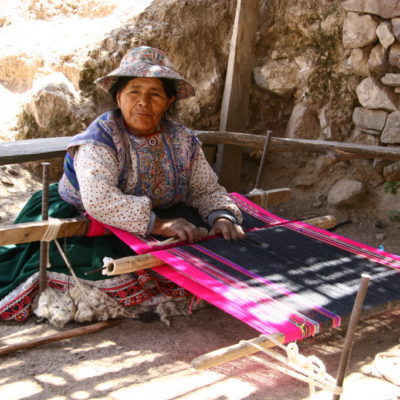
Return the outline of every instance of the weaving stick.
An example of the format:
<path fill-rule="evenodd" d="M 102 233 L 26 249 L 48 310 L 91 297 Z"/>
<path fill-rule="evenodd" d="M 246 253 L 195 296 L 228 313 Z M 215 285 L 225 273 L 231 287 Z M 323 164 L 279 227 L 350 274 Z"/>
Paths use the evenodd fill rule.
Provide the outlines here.
<path fill-rule="evenodd" d="M 121 258 L 116 260 L 106 261 L 107 259 L 105 257 L 105 262 L 102 270 L 102 274 L 105 275 L 110 276 L 123 274 L 145 269 L 156 267 L 164 264 L 164 262 L 150 254 L 143 254 L 134 256 Z"/>
<path fill-rule="evenodd" d="M 104 321 L 81 327 L 60 332 L 46 337 L 34 339 L 26 342 L 8 345 L 0 348 L 0 356 L 16 352 L 21 350 L 30 349 L 42 345 L 52 343 L 71 338 L 88 334 L 96 332 L 119 324 L 122 320 L 111 320 L 107 321 Z"/>
<path fill-rule="evenodd" d="M 209 368 L 246 356 L 253 354 L 259 351 L 258 349 L 246 343 L 238 343 L 202 355 L 192 360 L 191 365 L 196 369 L 205 369 Z M 266 349 L 276 346 L 273 340 L 264 339 L 266 338 L 261 336 L 248 341 L 257 344 Z M 276 340 L 283 343 L 285 337 L 283 333 L 278 333 L 271 336 Z"/>

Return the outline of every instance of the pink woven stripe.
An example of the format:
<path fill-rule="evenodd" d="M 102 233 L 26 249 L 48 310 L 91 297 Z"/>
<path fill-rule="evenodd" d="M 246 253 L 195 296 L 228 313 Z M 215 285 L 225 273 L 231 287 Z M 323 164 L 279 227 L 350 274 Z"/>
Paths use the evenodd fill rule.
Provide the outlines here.
<path fill-rule="evenodd" d="M 170 273 L 167 277 L 191 292 L 196 295 L 203 298 L 262 333 L 268 334 L 280 332 L 284 334 L 285 338 L 288 342 L 304 338 L 301 328 L 290 322 L 290 320 L 299 319 L 299 315 L 295 312 L 290 312 L 282 307 L 279 302 L 272 299 L 267 303 L 263 302 L 256 302 L 240 296 L 240 291 L 234 290 L 213 279 L 196 268 L 194 259 L 190 263 L 180 258 L 173 255 L 167 251 L 157 251 L 152 254 L 167 264 L 172 265 L 175 270 L 179 272 L 179 275 L 174 275 Z M 155 268 L 157 272 L 168 271 L 172 268 L 165 266 Z"/>

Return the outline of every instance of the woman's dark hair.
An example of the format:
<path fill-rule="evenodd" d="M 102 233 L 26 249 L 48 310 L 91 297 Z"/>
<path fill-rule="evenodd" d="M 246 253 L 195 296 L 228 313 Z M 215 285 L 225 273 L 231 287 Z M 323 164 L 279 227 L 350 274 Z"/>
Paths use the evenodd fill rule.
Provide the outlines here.
<path fill-rule="evenodd" d="M 126 87 L 127 83 L 136 77 L 119 77 L 117 81 L 114 84 L 109 91 L 114 101 L 117 102 L 116 100 L 117 94 L 123 90 Z M 176 93 L 176 88 L 175 81 L 171 79 L 163 78 L 156 78 L 159 79 L 162 83 L 165 91 L 168 98 L 176 97 L 177 91 Z"/>

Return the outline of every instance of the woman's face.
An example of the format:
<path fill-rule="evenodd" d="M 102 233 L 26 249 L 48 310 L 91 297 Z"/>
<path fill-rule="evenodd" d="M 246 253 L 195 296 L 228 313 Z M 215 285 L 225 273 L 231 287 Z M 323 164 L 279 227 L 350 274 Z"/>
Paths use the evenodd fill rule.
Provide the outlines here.
<path fill-rule="evenodd" d="M 158 78 L 133 78 L 116 96 L 117 103 L 122 113 L 124 120 L 133 133 L 141 136 L 145 136 L 154 133 L 162 117 L 169 107 L 175 101 L 175 97 L 169 98 L 167 96 L 162 83 Z"/>

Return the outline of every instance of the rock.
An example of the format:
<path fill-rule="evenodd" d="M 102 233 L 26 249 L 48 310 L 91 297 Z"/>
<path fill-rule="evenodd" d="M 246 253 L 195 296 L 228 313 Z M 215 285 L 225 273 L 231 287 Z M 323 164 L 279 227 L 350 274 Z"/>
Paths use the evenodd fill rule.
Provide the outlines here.
<path fill-rule="evenodd" d="M 354 131 L 353 134 L 352 138 L 352 142 L 362 144 L 375 146 L 380 145 L 380 142 L 378 137 L 381 133 L 382 132 L 371 130 L 366 130 L 357 127 Z"/>
<path fill-rule="evenodd" d="M 390 47 L 389 52 L 388 61 L 389 59 L 389 64 L 397 68 L 400 68 L 400 43 L 398 42 L 396 42 Z"/>
<path fill-rule="evenodd" d="M 392 24 L 388 21 L 382 21 L 376 30 L 377 35 L 380 42 L 384 48 L 388 48 L 395 40 L 395 37 L 392 32 Z"/>
<path fill-rule="evenodd" d="M 387 19 L 395 17 L 400 15 L 400 2 L 397 0 L 347 0 L 342 3 L 342 6 L 345 10 L 363 13 L 374 14 Z"/>
<path fill-rule="evenodd" d="M 75 92 L 68 83 L 65 77 L 61 74 L 53 74 L 50 78 L 37 83 L 37 84 L 33 91 L 33 96 L 31 102 L 26 105 L 25 110 L 32 115 L 39 127 L 45 130 L 48 130 L 57 125 L 58 120 L 65 120 L 69 119 L 73 112 L 72 108 L 75 101 Z"/>
<path fill-rule="evenodd" d="M 346 61 L 346 69 L 355 74 L 361 76 L 365 77 L 369 76 L 369 64 L 368 64 L 370 53 L 370 49 L 367 47 L 361 48 L 352 49 L 350 56 Z"/>
<path fill-rule="evenodd" d="M 343 43 L 344 47 L 349 49 L 354 48 L 360 48 L 372 44 L 377 41 L 378 37 L 376 33 L 376 30 L 379 24 L 372 16 L 368 15 L 359 15 L 353 12 L 349 12 L 346 17 L 344 21 L 343 28 Z"/>
<path fill-rule="evenodd" d="M 334 185 L 329 191 L 327 200 L 329 205 L 337 207 L 342 206 L 348 206 L 355 205 L 360 197 L 365 192 L 364 185 L 360 182 L 355 180 L 347 179 L 342 179 L 337 182 Z"/>
<path fill-rule="evenodd" d="M 398 41 L 400 41 L 400 18 L 393 18 L 391 21 L 392 26 L 392 30 L 393 34 Z"/>
<path fill-rule="evenodd" d="M 385 127 L 382 133 L 381 137 L 381 141 L 382 143 L 391 144 L 400 144 L 400 111 L 396 111 L 388 115 Z"/>
<path fill-rule="evenodd" d="M 330 103 L 326 103 L 320 110 L 318 114 L 319 121 L 321 132 L 323 139 L 327 140 L 331 140 L 333 136 L 332 135 L 332 131 L 329 119 L 329 111 L 331 106 Z"/>
<path fill-rule="evenodd" d="M 396 73 L 386 73 L 385 76 L 381 78 L 381 81 L 384 85 L 393 87 L 400 86 L 400 74 Z"/>
<path fill-rule="evenodd" d="M 319 125 L 316 113 L 305 105 L 301 103 L 297 103 L 293 109 L 287 127 L 285 136 L 291 138 L 314 139 L 318 139 L 320 132 L 320 125 Z"/>
<path fill-rule="evenodd" d="M 383 173 L 383 166 L 380 164 L 375 164 L 373 160 L 361 160 L 355 159 L 357 160 L 350 160 L 351 165 L 353 168 L 352 177 L 356 180 L 364 183 L 370 187 L 376 187 L 384 182 Z M 374 138 L 373 135 L 369 137 Z"/>
<path fill-rule="evenodd" d="M 376 239 L 381 241 L 385 239 L 385 237 L 386 237 L 384 233 L 379 233 L 375 235 Z"/>
<path fill-rule="evenodd" d="M 383 171 L 383 175 L 385 179 L 385 181 L 389 182 L 393 182 L 400 181 L 400 161 L 396 161 L 384 167 Z"/>
<path fill-rule="evenodd" d="M 268 62 L 263 66 L 254 68 L 253 72 L 255 81 L 258 86 L 280 96 L 286 97 L 292 94 L 299 82 L 299 76 L 298 78 L 299 69 L 297 64 L 290 62 L 287 58 L 282 60 L 275 60 Z"/>
<path fill-rule="evenodd" d="M 1 184 L 4 184 L 2 185 L 10 187 L 14 186 L 14 184 L 10 179 L 3 177 L 1 179 Z"/>
<path fill-rule="evenodd" d="M 357 126 L 371 130 L 380 131 L 384 128 L 385 124 L 388 114 L 386 111 L 380 110 L 373 110 L 365 108 L 359 107 L 355 107 L 353 114 L 353 123 Z"/>
<path fill-rule="evenodd" d="M 381 109 L 389 111 L 393 111 L 397 110 L 397 100 L 393 92 L 388 88 L 382 85 L 376 78 L 368 77 L 363 80 L 357 87 L 356 91 L 358 99 L 361 105 L 366 108 L 377 109 Z"/>
<path fill-rule="evenodd" d="M 389 64 L 388 59 L 388 50 L 386 50 L 379 42 L 379 44 L 373 47 L 370 53 L 370 55 L 368 60 L 368 64 L 371 71 L 376 73 L 377 75 L 381 75 L 385 73 L 387 70 Z"/>

